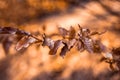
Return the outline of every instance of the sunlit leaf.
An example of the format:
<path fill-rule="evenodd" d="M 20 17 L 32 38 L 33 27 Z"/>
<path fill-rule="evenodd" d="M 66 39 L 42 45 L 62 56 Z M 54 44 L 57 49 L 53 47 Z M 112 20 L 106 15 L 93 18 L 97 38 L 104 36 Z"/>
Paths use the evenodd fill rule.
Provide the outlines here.
<path fill-rule="evenodd" d="M 52 55 L 56 54 L 58 48 L 62 45 L 62 41 L 60 40 L 56 40 L 58 41 L 55 41 L 53 49 L 50 50 L 49 54 Z"/>
<path fill-rule="evenodd" d="M 59 27 L 59 29 L 58 27 L 60 33 L 64 38 L 67 34 L 68 36 L 68 30 L 64 29 L 66 28 Z"/>
<path fill-rule="evenodd" d="M 18 50 L 18 51 L 22 49 L 23 48 L 27 48 L 28 46 L 36 41 L 36 39 L 32 37 L 27 36 L 23 36 L 25 37 L 22 37 L 22 39 L 20 39 L 16 45 L 16 50 Z"/>
<path fill-rule="evenodd" d="M 69 32 L 69 38 L 71 39 L 75 38 L 76 33 L 75 29 L 71 26 Z"/>
<path fill-rule="evenodd" d="M 108 59 L 113 59 L 113 57 L 112 53 L 108 52 L 107 53 L 103 53 L 103 56 Z"/>
<path fill-rule="evenodd" d="M 86 29 L 82 29 L 82 33 L 84 37 L 88 37 L 90 33 L 90 30 L 85 28 Z"/>
<path fill-rule="evenodd" d="M 76 39 L 73 39 L 71 40 L 67 43 L 69 51 L 75 44 L 76 42 Z"/>
<path fill-rule="evenodd" d="M 49 38 L 47 38 L 44 34 L 43 40 L 44 38 L 42 46 L 47 46 L 51 49 L 53 49 L 55 41 L 54 43 L 54 40 L 53 40 Z"/>
<path fill-rule="evenodd" d="M 84 42 L 86 50 L 91 53 L 95 52 L 94 51 L 94 47 L 93 40 L 89 38 L 85 38 Z"/>
<path fill-rule="evenodd" d="M 85 48 L 83 42 L 79 41 L 78 42 L 77 40 L 76 45 L 77 50 L 81 52 L 85 50 Z"/>

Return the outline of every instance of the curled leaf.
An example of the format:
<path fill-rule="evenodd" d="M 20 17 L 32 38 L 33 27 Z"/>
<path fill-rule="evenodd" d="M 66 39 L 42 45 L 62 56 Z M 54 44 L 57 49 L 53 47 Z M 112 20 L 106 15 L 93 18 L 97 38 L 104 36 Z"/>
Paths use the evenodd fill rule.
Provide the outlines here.
<path fill-rule="evenodd" d="M 69 51 L 68 46 L 66 43 L 63 43 L 64 45 L 62 49 L 61 48 L 60 56 L 64 58 L 65 54 L 66 56 L 67 51 Z"/>
<path fill-rule="evenodd" d="M 77 40 L 76 45 L 77 50 L 81 52 L 85 50 L 85 47 L 83 42 L 82 41 L 78 41 Z"/>
<path fill-rule="evenodd" d="M 17 30 L 16 34 L 19 35 L 25 35 L 29 36 L 30 34 L 31 33 L 21 30 L 17 29 Z"/>
<path fill-rule="evenodd" d="M 108 59 L 112 59 L 111 60 L 113 59 L 112 53 L 106 52 L 108 53 L 103 54 L 104 57 Z"/>
<path fill-rule="evenodd" d="M 75 29 L 71 26 L 69 32 L 69 38 L 71 39 L 75 38 L 76 33 Z"/>
<path fill-rule="evenodd" d="M 0 29 L 0 33 L 3 34 L 15 34 L 17 30 L 16 28 L 8 27 L 4 27 Z"/>
<path fill-rule="evenodd" d="M 76 42 L 76 39 L 73 39 L 71 40 L 67 43 L 69 51 L 75 44 Z"/>
<path fill-rule="evenodd" d="M 94 46 L 94 52 L 98 53 L 105 52 L 107 51 L 106 46 L 104 46 L 101 42 L 101 40 L 93 40 Z"/>
<path fill-rule="evenodd" d="M 22 40 L 21 38 L 18 43 L 16 45 L 16 50 L 18 50 L 18 51 L 22 49 L 23 48 L 27 48 L 28 46 L 36 41 L 36 39 L 32 37 L 28 36 L 24 36 L 23 38 L 22 36 Z"/>
<path fill-rule="evenodd" d="M 85 47 L 88 52 L 93 53 L 94 51 L 94 45 L 93 40 L 89 38 L 85 38 L 84 41 Z"/>
<path fill-rule="evenodd" d="M 54 45 L 55 42 L 51 39 L 46 37 L 44 33 L 43 38 L 43 42 L 42 46 L 47 46 L 51 49 L 53 49 Z"/>
<path fill-rule="evenodd" d="M 20 30 L 16 28 L 10 27 L 2 27 L 4 28 L 0 28 L 0 34 L 11 34 L 24 35 L 30 35 L 30 33 L 22 30 Z"/>
<path fill-rule="evenodd" d="M 50 50 L 49 54 L 52 55 L 56 54 L 58 48 L 62 45 L 62 41 L 61 40 L 57 40 L 56 42 L 55 40 L 54 47 Z"/>
<path fill-rule="evenodd" d="M 99 35 L 101 35 L 105 33 L 106 31 L 106 30 L 102 32 L 100 32 L 100 33 L 95 31 L 95 32 L 90 33 L 90 36 L 98 34 Z"/>
<path fill-rule="evenodd" d="M 67 34 L 68 36 L 68 30 L 64 29 L 66 28 L 59 27 L 59 29 L 58 27 L 60 33 L 64 38 Z"/>
<path fill-rule="evenodd" d="M 78 25 L 80 32 L 82 32 L 82 28 L 78 23 Z"/>

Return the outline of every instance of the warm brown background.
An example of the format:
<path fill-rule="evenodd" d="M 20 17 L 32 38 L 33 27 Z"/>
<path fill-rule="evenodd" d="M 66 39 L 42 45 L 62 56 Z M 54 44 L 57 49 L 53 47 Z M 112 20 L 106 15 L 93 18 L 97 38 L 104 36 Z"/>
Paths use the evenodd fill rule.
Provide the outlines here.
<path fill-rule="evenodd" d="M 48 26 L 45 32 L 47 34 L 51 34 L 56 32 L 56 26 L 59 25 L 68 29 L 71 25 L 75 27 L 79 24 L 83 27 L 85 27 L 89 28 L 94 31 L 102 31 L 107 30 L 107 32 L 101 36 L 100 36 L 104 45 L 111 49 L 111 48 L 120 46 L 120 1 L 118 0 L 65 0 L 0 0 L 0 26 L 6 26 L 17 27 L 19 28 L 33 33 L 38 31 L 42 33 L 41 27 L 44 25 Z M 67 54 L 63 60 L 59 55 L 59 50 L 57 54 L 57 55 L 52 56 L 47 54 L 49 50 L 47 47 L 43 47 L 41 46 L 37 49 L 35 45 L 30 46 L 21 56 L 21 53 L 17 53 L 14 48 L 14 44 L 11 46 L 9 54 L 5 54 L 5 52 L 1 44 L 0 45 L 0 80 L 119 80 L 120 78 L 120 77 L 119 73 L 113 72 L 109 67 L 109 65 L 104 62 L 100 62 L 101 56 L 97 54 L 90 54 L 86 51 L 81 53 L 80 52 L 73 49 L 69 52 Z"/>

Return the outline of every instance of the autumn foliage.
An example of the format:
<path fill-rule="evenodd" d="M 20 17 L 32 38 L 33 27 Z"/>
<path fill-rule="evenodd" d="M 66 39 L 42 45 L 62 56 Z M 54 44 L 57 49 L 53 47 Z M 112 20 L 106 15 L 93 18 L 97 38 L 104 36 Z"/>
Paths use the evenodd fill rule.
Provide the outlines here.
<path fill-rule="evenodd" d="M 118 48 L 110 50 L 102 43 L 101 43 L 100 39 L 93 39 L 92 36 L 99 35 L 101 35 L 105 33 L 107 31 L 99 32 L 93 32 L 89 29 L 85 28 L 83 28 L 78 24 L 79 29 L 77 32 L 71 25 L 70 29 L 66 29 L 61 27 L 58 27 L 59 33 L 51 36 L 49 38 L 45 33 L 40 35 L 42 38 L 40 39 L 34 35 L 30 33 L 23 30 L 17 29 L 18 28 L 6 27 L 0 27 L 0 34 L 16 35 L 17 39 L 17 43 L 15 48 L 16 48 L 17 51 L 21 51 L 20 50 L 28 48 L 31 44 L 40 44 L 40 46 L 48 46 L 50 50 L 49 53 L 51 55 L 56 55 L 57 51 L 61 46 L 61 53 L 60 51 L 59 55 L 64 58 L 64 57 L 68 51 L 69 51 L 74 47 L 79 51 L 81 52 L 85 50 L 89 52 L 90 53 L 95 53 L 103 55 L 103 59 L 102 60 L 108 63 L 109 63 L 111 69 L 114 70 L 118 70 L 119 72 L 120 68 L 120 63 L 119 65 L 120 59 L 120 48 Z M 10 44 L 8 39 L 8 41 L 4 40 L 7 42 L 5 42 L 6 44 L 3 43 L 5 52 L 7 52 L 7 48 L 9 51 Z M 59 36 L 63 38 L 56 40 L 52 40 L 54 39 L 50 38 L 54 36 Z M 11 42 L 13 41 L 10 42 L 12 43 L 15 41 Z"/>

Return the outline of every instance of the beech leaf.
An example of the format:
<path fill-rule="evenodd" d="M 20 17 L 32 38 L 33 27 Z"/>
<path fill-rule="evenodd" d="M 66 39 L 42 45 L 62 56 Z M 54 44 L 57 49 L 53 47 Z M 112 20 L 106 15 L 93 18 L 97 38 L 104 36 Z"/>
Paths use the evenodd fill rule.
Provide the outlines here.
<path fill-rule="evenodd" d="M 43 42 L 42 46 L 47 46 L 51 49 L 53 49 L 55 41 L 54 43 L 54 40 L 51 39 L 46 37 L 44 33 L 43 38 L 44 39 Z"/>
<path fill-rule="evenodd" d="M 58 27 L 60 33 L 64 38 L 67 34 L 68 36 L 68 30 L 64 29 L 66 28 L 59 27 L 59 29 Z"/>
<path fill-rule="evenodd" d="M 8 27 L 4 27 L 0 29 L 0 33 L 3 34 L 15 34 L 17 30 L 16 28 Z"/>
<path fill-rule="evenodd" d="M 67 51 L 69 51 L 68 46 L 66 43 L 63 43 L 64 45 L 62 49 L 61 48 L 60 56 L 64 58 L 65 54 L 66 56 Z"/>
<path fill-rule="evenodd" d="M 69 32 L 69 38 L 71 39 L 75 38 L 76 31 L 75 30 L 71 25 Z"/>
<path fill-rule="evenodd" d="M 89 38 L 85 38 L 84 42 L 86 50 L 90 53 L 93 53 L 94 51 L 94 47 L 93 40 Z"/>
<path fill-rule="evenodd" d="M 16 45 L 16 50 L 18 50 L 18 51 L 22 49 L 23 48 L 27 48 L 28 46 L 36 41 L 36 39 L 32 37 L 27 36 L 23 36 L 25 37 L 22 37 L 22 39 L 20 39 Z"/>
<path fill-rule="evenodd" d="M 79 41 L 78 42 L 77 40 L 76 45 L 77 50 L 81 52 L 85 50 L 85 48 L 83 42 Z"/>
<path fill-rule="evenodd" d="M 71 40 L 67 43 L 69 51 L 75 44 L 76 42 L 76 39 L 73 39 Z"/>
<path fill-rule="evenodd" d="M 49 54 L 52 55 L 56 54 L 58 48 L 62 45 L 62 41 L 61 40 L 57 40 L 56 42 L 55 40 L 54 47 L 50 50 Z"/>

